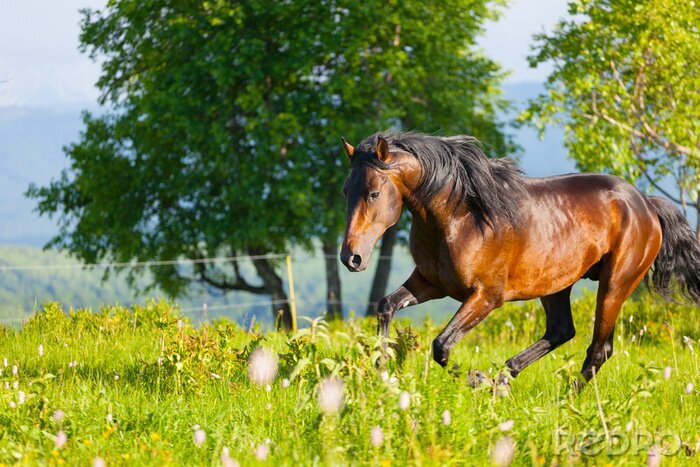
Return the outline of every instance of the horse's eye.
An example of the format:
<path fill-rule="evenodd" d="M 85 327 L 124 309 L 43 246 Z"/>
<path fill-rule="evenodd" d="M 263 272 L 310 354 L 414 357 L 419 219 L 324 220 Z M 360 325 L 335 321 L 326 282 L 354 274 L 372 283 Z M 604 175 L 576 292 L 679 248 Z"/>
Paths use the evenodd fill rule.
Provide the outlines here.
<path fill-rule="evenodd" d="M 376 200 L 379 197 L 380 193 L 379 191 L 373 191 L 369 193 L 369 199 L 372 201 Z"/>

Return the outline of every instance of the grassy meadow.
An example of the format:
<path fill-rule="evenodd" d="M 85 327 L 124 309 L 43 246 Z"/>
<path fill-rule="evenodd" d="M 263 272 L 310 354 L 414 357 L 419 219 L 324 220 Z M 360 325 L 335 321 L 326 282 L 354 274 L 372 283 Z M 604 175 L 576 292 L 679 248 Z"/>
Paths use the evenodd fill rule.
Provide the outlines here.
<path fill-rule="evenodd" d="M 507 464 L 522 465 L 600 465 L 625 463 L 639 466 L 660 458 L 663 465 L 697 465 L 700 440 L 700 324 L 698 310 L 643 296 L 626 304 L 617 325 L 614 356 L 580 395 L 571 390 L 571 381 L 578 374 L 591 336 L 594 297 L 588 294 L 573 304 L 578 333 L 575 339 L 533 365 L 512 382 L 510 392 L 484 384 L 474 389 L 466 383 L 469 368 L 496 375 L 505 360 L 534 342 L 543 334 L 544 318 L 539 303 L 509 304 L 498 310 L 460 342 L 450 359 L 461 367 L 456 373 L 445 371 L 431 360 L 430 345 L 442 326 L 427 320 L 416 327 L 397 319 L 385 371 L 375 369 L 381 346 L 373 320 L 353 319 L 340 323 L 301 320 L 298 334 L 260 333 L 223 320 L 195 328 L 168 302 L 154 302 L 130 309 L 106 306 L 99 310 L 68 310 L 55 303 L 47 304 L 18 329 L 0 329 L 0 464 L 85 465 L 333 465 L 354 464 L 387 465 Z M 277 371 L 267 375 L 250 366 L 251 355 L 260 355 L 260 347 L 276 353 Z M 662 456 L 649 458 L 649 448 Z M 264 377 L 277 375 L 268 385 Z"/>

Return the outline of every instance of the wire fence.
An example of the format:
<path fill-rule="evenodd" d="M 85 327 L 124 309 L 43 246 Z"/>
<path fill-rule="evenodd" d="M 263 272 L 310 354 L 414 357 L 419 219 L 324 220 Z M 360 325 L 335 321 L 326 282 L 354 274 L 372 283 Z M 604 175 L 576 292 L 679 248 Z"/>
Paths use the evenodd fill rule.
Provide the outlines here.
<path fill-rule="evenodd" d="M 244 325 L 259 322 L 271 324 L 273 307 L 285 305 L 299 309 L 299 315 L 314 317 L 324 314 L 328 307 L 342 305 L 343 313 L 363 314 L 368 306 L 375 306 L 377 302 L 369 302 L 369 291 L 374 274 L 370 272 L 362 275 L 346 273 L 340 263 L 344 300 L 326 300 L 325 262 L 329 259 L 340 261 L 338 256 L 315 253 L 298 253 L 234 256 L 222 256 L 192 259 L 180 258 L 175 259 L 84 264 L 74 260 L 64 260 L 58 264 L 0 264 L 0 285 L 10 282 L 23 293 L 19 299 L 10 293 L 0 294 L 0 325 L 17 326 L 34 314 L 45 302 L 58 301 L 66 308 L 98 310 L 102 307 L 119 303 L 128 306 L 144 303 L 146 297 L 171 299 L 160 291 L 144 295 L 137 294 L 120 274 L 112 275 L 105 284 L 101 272 L 142 269 L 136 273 L 146 276 L 161 267 L 193 268 L 196 264 L 224 265 L 236 262 L 243 271 L 253 277 L 254 273 L 253 261 L 263 259 L 278 261 L 289 257 L 287 270 L 279 263 L 276 269 L 283 281 L 287 298 L 274 300 L 268 295 L 264 297 L 240 292 L 224 293 L 212 287 L 197 283 L 193 285 L 186 296 L 174 299 L 179 310 L 193 322 L 206 322 L 221 317 L 232 319 Z M 373 256 L 372 263 L 390 259 L 406 263 L 408 256 L 405 252 L 399 257 Z M 81 293 L 81 287 L 94 292 L 92 297 Z M 101 289 L 106 290 L 112 285 L 119 291 L 99 293 Z M 407 269 L 405 264 L 397 269 Z M 145 277 L 145 283 L 153 278 Z M 401 282 L 407 277 L 400 277 Z"/>

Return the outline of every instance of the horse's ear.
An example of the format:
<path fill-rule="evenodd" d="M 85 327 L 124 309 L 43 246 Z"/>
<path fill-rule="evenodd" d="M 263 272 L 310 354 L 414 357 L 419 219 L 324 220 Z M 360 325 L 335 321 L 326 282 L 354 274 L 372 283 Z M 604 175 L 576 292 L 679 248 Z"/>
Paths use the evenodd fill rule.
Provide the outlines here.
<path fill-rule="evenodd" d="M 346 141 L 344 137 L 341 137 L 342 144 L 348 158 L 352 158 L 354 154 L 355 150 L 355 148 Z"/>
<path fill-rule="evenodd" d="M 382 137 L 378 135 L 377 142 L 377 146 L 376 150 L 378 158 L 385 163 L 388 157 L 389 153 L 389 149 L 388 142 Z"/>

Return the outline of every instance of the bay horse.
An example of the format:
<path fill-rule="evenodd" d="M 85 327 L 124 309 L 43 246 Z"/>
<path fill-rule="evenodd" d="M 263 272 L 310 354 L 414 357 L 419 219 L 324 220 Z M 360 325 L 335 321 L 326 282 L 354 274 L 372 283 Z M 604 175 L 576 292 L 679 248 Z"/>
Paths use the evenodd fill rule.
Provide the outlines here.
<path fill-rule="evenodd" d="M 413 273 L 398 289 L 381 300 L 378 306 L 379 333 L 388 338 L 391 320 L 399 309 L 447 296 L 462 302 L 457 312 L 432 343 L 433 359 L 446 367 L 451 349 L 467 332 L 505 302 L 540 298 L 546 315 L 546 330 L 542 339 L 505 362 L 513 378 L 526 367 L 575 336 L 570 300 L 572 285 L 583 277 L 599 281 L 593 336 L 582 369 L 583 381 L 588 381 L 612 353 L 615 322 L 622 305 L 654 265 L 649 286 L 668 298 L 677 284 L 690 301 L 700 305 L 700 246 L 684 216 L 669 202 L 657 197 L 648 197 L 620 178 L 602 174 L 573 174 L 543 178 L 526 178 L 510 158 L 487 159 L 476 139 L 466 136 L 439 137 L 417 133 L 385 132 L 368 137 L 355 148 L 343 139 L 343 145 L 352 167 L 343 189 L 347 204 L 347 223 L 340 256 L 342 263 L 353 273 L 366 269 L 373 248 L 386 229 L 398 222 L 404 203 L 412 215 L 410 251 L 416 265 Z"/>

